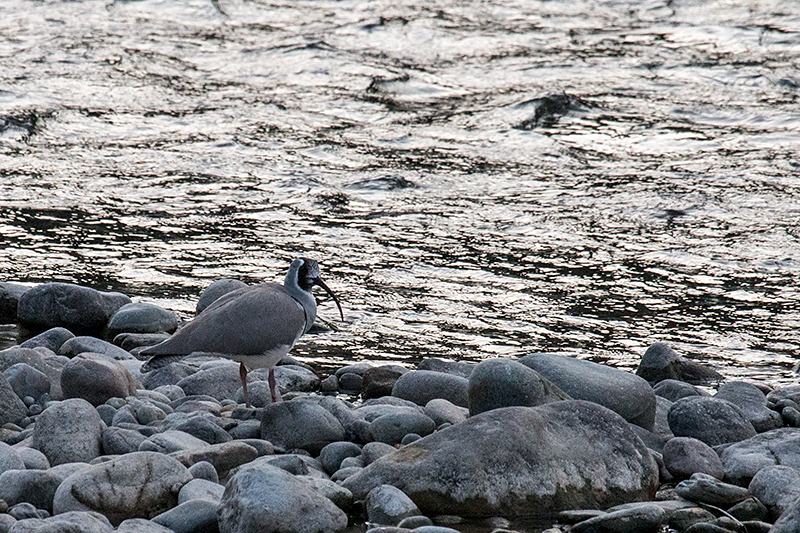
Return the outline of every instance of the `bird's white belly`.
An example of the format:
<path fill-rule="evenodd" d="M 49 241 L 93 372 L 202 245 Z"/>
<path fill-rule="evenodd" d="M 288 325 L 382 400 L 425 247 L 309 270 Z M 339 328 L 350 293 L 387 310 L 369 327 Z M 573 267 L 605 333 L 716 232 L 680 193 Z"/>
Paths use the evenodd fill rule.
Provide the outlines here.
<path fill-rule="evenodd" d="M 272 368 L 288 353 L 292 346 L 290 345 L 281 345 L 263 354 L 257 355 L 226 355 L 226 357 L 233 360 L 244 364 L 248 369 L 267 368 Z"/>

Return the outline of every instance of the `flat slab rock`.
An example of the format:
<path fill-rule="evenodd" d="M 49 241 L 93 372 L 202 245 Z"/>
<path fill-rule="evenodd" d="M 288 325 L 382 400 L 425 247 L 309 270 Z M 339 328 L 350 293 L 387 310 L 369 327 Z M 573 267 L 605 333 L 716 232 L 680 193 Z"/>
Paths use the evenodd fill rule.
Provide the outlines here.
<path fill-rule="evenodd" d="M 425 515 L 494 516 L 515 516 L 558 512 L 566 509 L 605 508 L 623 503 L 652 499 L 658 487 L 658 469 L 650 453 L 621 416 L 597 404 L 583 401 L 563 401 L 536 407 L 510 407 L 497 409 L 474 416 L 459 424 L 434 433 L 383 457 L 344 481 L 343 486 L 352 492 L 355 499 L 363 499 L 374 487 L 384 484 L 396 486 L 408 495 Z"/>

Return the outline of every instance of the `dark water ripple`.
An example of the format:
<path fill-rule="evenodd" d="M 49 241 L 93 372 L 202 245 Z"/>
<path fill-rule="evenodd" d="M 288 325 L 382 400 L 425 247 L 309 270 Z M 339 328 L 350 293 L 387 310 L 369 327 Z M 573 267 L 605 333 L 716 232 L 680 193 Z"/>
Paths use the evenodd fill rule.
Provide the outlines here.
<path fill-rule="evenodd" d="M 33 284 L 57 279 L 120 291 L 179 310 L 188 318 L 200 291 L 215 278 L 279 279 L 289 259 L 301 253 L 317 257 L 347 308 L 347 321 L 332 333 L 310 337 L 296 350 L 307 359 L 327 364 L 366 359 L 413 361 L 426 354 L 471 359 L 555 349 L 631 369 L 650 342 L 666 340 L 687 355 L 708 360 L 731 376 L 787 382 L 800 351 L 800 178 L 800 75 L 800 5 L 779 1 L 611 1 L 403 2 L 189 0 L 46 2 L 0 2 L 0 234 L 2 279 Z M 335 317 L 328 302 L 320 315 Z"/>

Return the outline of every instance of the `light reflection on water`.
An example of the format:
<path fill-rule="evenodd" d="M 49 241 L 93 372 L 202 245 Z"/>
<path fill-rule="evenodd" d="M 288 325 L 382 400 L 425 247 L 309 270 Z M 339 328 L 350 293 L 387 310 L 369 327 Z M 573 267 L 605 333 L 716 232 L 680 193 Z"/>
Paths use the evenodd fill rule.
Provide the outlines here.
<path fill-rule="evenodd" d="M 800 7 L 778 2 L 509 2 L 503 4 L 395 2 L 300 1 L 284 2 L 5 2 L 0 61 L 0 269 L 7 281 L 68 281 L 114 290 L 177 310 L 188 319 L 200 291 L 217 277 L 278 281 L 292 256 L 313 255 L 346 308 L 346 323 L 338 325 L 329 301 L 320 310 L 337 330 L 308 338 L 295 351 L 306 359 L 330 366 L 362 359 L 412 362 L 427 354 L 473 360 L 553 349 L 632 369 L 650 342 L 667 340 L 683 353 L 719 365 L 727 376 L 787 382 L 800 345 L 798 124 L 796 63 L 800 57 Z M 543 96 L 564 94 L 561 104 L 542 116 Z"/>

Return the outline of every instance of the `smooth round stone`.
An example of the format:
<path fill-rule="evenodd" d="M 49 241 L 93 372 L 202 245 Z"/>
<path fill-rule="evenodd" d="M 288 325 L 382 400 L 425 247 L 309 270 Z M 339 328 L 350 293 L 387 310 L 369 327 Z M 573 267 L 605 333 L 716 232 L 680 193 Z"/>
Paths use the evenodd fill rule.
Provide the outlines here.
<path fill-rule="evenodd" d="M 112 314 L 123 305 L 131 302 L 130 298 L 120 293 L 102 292 L 89 288 L 67 283 L 45 283 L 27 291 L 20 297 L 17 310 L 17 317 L 20 323 L 33 332 L 43 331 L 55 327 L 63 327 L 74 333 L 101 333 Z"/>
<path fill-rule="evenodd" d="M 123 521 L 116 530 L 116 533 L 175 533 L 173 530 L 149 520 L 137 518 L 129 519 Z"/>
<path fill-rule="evenodd" d="M 225 489 L 224 485 L 204 479 L 199 479 L 195 478 L 183 486 L 180 490 L 178 498 L 179 505 L 188 501 L 196 499 L 202 499 L 214 502 L 219 504 Z"/>
<path fill-rule="evenodd" d="M 298 400 L 284 402 L 270 405 L 264 408 L 261 425 L 261 437 L 276 445 L 288 450 L 298 448 L 307 450 L 314 455 L 319 453 L 323 447 L 332 442 L 341 441 L 345 439 L 345 432 L 343 426 L 329 411 L 317 404 L 308 401 Z"/>
<path fill-rule="evenodd" d="M 394 385 L 400 376 L 410 371 L 409 369 L 395 365 L 385 365 L 383 366 L 371 367 L 365 370 L 362 376 L 361 397 L 365 399 L 377 398 L 391 395 Z"/>
<path fill-rule="evenodd" d="M 366 496 L 365 505 L 369 522 L 382 525 L 396 525 L 402 520 L 408 517 L 422 514 L 419 509 L 409 497 L 399 489 L 390 485 L 381 485 L 372 489 Z"/>
<path fill-rule="evenodd" d="M 240 439 L 240 441 L 246 444 L 251 446 L 257 450 L 259 457 L 267 455 L 272 455 L 275 453 L 274 446 L 268 441 L 258 438 L 246 438 L 244 439 Z"/>
<path fill-rule="evenodd" d="M 196 499 L 190 500 L 152 518 L 153 522 L 164 526 L 170 529 L 176 533 L 214 533 L 219 531 L 217 517 L 218 502 L 202 499 Z"/>
<path fill-rule="evenodd" d="M 646 505 L 617 511 L 609 512 L 576 524 L 572 528 L 572 533 L 583 533 L 599 531 L 610 533 L 624 533 L 633 531 L 641 533 L 657 532 L 666 519 L 666 513 L 662 508 L 656 505 Z"/>
<path fill-rule="evenodd" d="M 230 362 L 202 370 L 180 380 L 177 385 L 182 388 L 186 396 L 199 395 L 206 395 L 210 396 L 218 401 L 225 399 L 233 399 L 241 384 L 239 369 L 239 364 Z"/>
<path fill-rule="evenodd" d="M 95 337 L 87 336 L 79 336 L 67 340 L 60 348 L 58 353 L 71 359 L 76 356 L 87 352 L 104 355 L 111 359 L 122 361 L 133 359 L 133 357 L 130 353 L 115 345 Z"/>
<path fill-rule="evenodd" d="M 352 412 L 369 423 L 380 417 L 385 415 L 406 414 L 413 415 L 424 414 L 424 410 L 415 404 L 408 406 L 404 405 L 382 404 L 375 404 L 371 405 L 363 405 Z"/>
<path fill-rule="evenodd" d="M 35 506 L 27 502 L 21 502 L 10 507 L 7 512 L 13 517 L 18 520 L 33 519 L 37 519 L 41 518 L 40 514 Z"/>
<path fill-rule="evenodd" d="M 148 438 L 140 444 L 138 451 L 144 452 L 146 451 L 163 453 L 167 454 L 180 451 L 197 449 L 210 446 L 207 442 L 185 432 L 173 430 L 167 430 L 162 433 L 158 433 Z"/>
<path fill-rule="evenodd" d="M 24 502 L 31 504 L 38 509 L 45 509 L 52 514 L 53 508 L 53 500 L 56 490 L 63 480 L 55 474 L 45 470 L 9 470 L 0 475 L 0 498 L 11 506 Z"/>
<path fill-rule="evenodd" d="M 391 444 L 399 444 L 407 434 L 412 433 L 419 435 L 429 435 L 434 431 L 435 427 L 434 421 L 422 413 L 414 412 L 402 412 L 380 416 L 370 423 L 369 432 L 375 441 Z"/>
<path fill-rule="evenodd" d="M 439 358 L 425 358 L 418 364 L 418 370 L 425 370 L 437 372 L 441 372 L 458 376 L 468 379 L 476 365 L 473 363 L 468 363 L 452 361 Z"/>
<path fill-rule="evenodd" d="M 221 477 L 226 477 L 229 471 L 239 466 L 250 462 L 258 458 L 258 451 L 253 447 L 240 441 L 233 441 L 223 443 L 208 445 L 201 448 L 182 451 L 172 454 L 176 459 L 186 466 L 190 466 L 200 462 L 210 462 Z"/>
<path fill-rule="evenodd" d="M 281 393 L 292 392 L 312 392 L 318 390 L 321 382 L 319 376 L 312 370 L 303 366 L 292 364 L 281 364 L 274 368 L 275 377 L 278 388 Z M 249 374 L 250 378 L 255 382 L 261 381 L 267 382 L 269 373 L 268 369 L 256 369 Z M 249 389 L 250 381 L 248 381 L 248 393 Z"/>
<path fill-rule="evenodd" d="M 57 354 L 62 345 L 68 340 L 76 336 L 66 328 L 56 327 L 47 330 L 21 343 L 19 347 L 28 348 L 36 348 L 43 347 Z"/>
<path fill-rule="evenodd" d="M 49 377 L 44 373 L 25 363 L 17 363 L 4 370 L 4 375 L 15 392 L 20 398 L 30 397 L 36 400 L 45 394 L 50 392 L 51 385 Z"/>
<path fill-rule="evenodd" d="M 174 401 L 181 398 L 185 396 L 184 390 L 176 385 L 163 385 L 151 390 L 167 397 L 170 401 Z"/>
<path fill-rule="evenodd" d="M 343 373 L 338 379 L 339 385 L 339 389 L 345 392 L 350 392 L 355 394 L 359 394 L 362 388 L 363 379 L 360 375 L 353 373 Z"/>
<path fill-rule="evenodd" d="M 23 419 L 28 413 L 28 408 L 16 393 L 6 378 L 4 374 L 0 373 L 0 425 L 8 423 L 16 423 Z"/>
<path fill-rule="evenodd" d="M 340 509 L 346 512 L 352 508 L 353 504 L 353 500 L 352 493 L 348 490 L 342 487 L 333 481 L 328 479 L 310 476 L 303 476 L 302 479 L 316 491 L 319 495 L 324 497 L 331 501 Z"/>
<path fill-rule="evenodd" d="M 251 381 L 252 377 L 248 377 L 248 398 L 252 407 L 257 408 L 262 408 L 268 405 L 272 404 L 271 390 L 267 381 Z M 243 388 L 239 387 L 233 397 L 234 401 L 238 404 L 244 404 L 244 395 Z M 278 397 L 281 398 L 280 387 L 276 392 Z"/>
<path fill-rule="evenodd" d="M 112 397 L 123 397 L 135 394 L 137 383 L 129 371 L 117 361 L 110 359 L 104 355 L 86 352 L 74 357 L 64 366 L 61 377 L 61 388 L 66 398 L 81 398 L 96 406 L 102 404 Z"/>
<path fill-rule="evenodd" d="M 750 495 L 747 489 L 734 485 L 722 482 L 710 475 L 699 473 L 695 473 L 687 480 L 682 481 L 676 486 L 675 491 L 679 496 L 691 501 L 699 502 L 724 508 L 727 508 L 748 498 Z"/>
<path fill-rule="evenodd" d="M 265 465 L 249 465 L 240 469 L 228 483 L 218 510 L 219 527 L 221 531 L 235 531 L 239 533 L 270 533 L 284 531 L 299 533 L 336 532 L 344 529 L 347 525 L 347 515 L 328 499 L 320 495 L 304 481 L 281 469 Z"/>
<path fill-rule="evenodd" d="M 771 533 L 797 533 L 800 522 L 800 499 L 793 501 L 789 507 L 774 524 L 769 531 Z"/>
<path fill-rule="evenodd" d="M 43 453 L 38 450 L 25 446 L 21 446 L 16 449 L 24 463 L 24 468 L 30 470 L 48 470 L 51 466 L 47 458 Z"/>
<path fill-rule="evenodd" d="M 14 283 L 4 282 L 0 282 L 0 319 L 5 323 L 12 323 L 17 321 L 17 313 L 18 303 L 23 294 L 31 289 L 27 286 Z"/>
<path fill-rule="evenodd" d="M 407 433 L 401 440 L 400 444 L 405 446 L 422 438 L 421 436 L 415 433 Z"/>
<path fill-rule="evenodd" d="M 158 407 L 148 402 L 142 402 L 139 406 L 135 408 L 136 417 L 140 424 L 146 425 L 162 420 L 166 417 L 167 413 Z"/>
<path fill-rule="evenodd" d="M 425 526 L 434 526 L 433 522 L 430 518 L 420 515 L 415 516 L 410 516 L 401 520 L 397 525 L 398 528 L 405 529 L 416 529 Z"/>
<path fill-rule="evenodd" d="M 178 319 L 174 312 L 149 303 L 137 302 L 124 305 L 118 309 L 110 319 L 107 326 L 109 335 L 114 336 L 122 332 L 139 333 L 173 332 L 177 329 Z"/>
<path fill-rule="evenodd" d="M 365 467 L 363 460 L 360 456 L 356 457 L 348 457 L 342 460 L 339 468 L 360 467 Z"/>
<path fill-rule="evenodd" d="M 169 333 L 132 333 L 124 332 L 114 336 L 112 343 L 131 353 L 136 349 L 142 349 L 147 347 L 156 345 L 170 338 Z"/>
<path fill-rule="evenodd" d="M 119 426 L 122 424 L 139 424 L 138 420 L 136 417 L 135 412 L 132 406 L 125 404 L 115 412 L 112 418 L 112 426 Z"/>
<path fill-rule="evenodd" d="M 106 425 L 112 425 L 114 416 L 117 411 L 117 409 L 107 404 L 97 405 L 96 409 L 101 418 Z"/>
<path fill-rule="evenodd" d="M 321 380 L 320 385 L 320 392 L 324 394 L 333 394 L 339 392 L 339 386 L 338 379 L 335 375 L 331 375 Z"/>
<path fill-rule="evenodd" d="M 217 444 L 231 441 L 233 439 L 230 434 L 211 419 L 204 416 L 195 416 L 177 425 L 174 429 L 190 434 L 210 444 Z"/>
<path fill-rule="evenodd" d="M 224 278 L 216 280 L 203 291 L 200 296 L 196 305 L 196 314 L 200 313 L 211 304 L 223 295 L 238 289 L 244 288 L 248 286 L 246 283 L 238 280 Z"/>
<path fill-rule="evenodd" d="M 536 371 L 516 361 L 500 358 L 482 361 L 474 369 L 469 379 L 468 391 L 469 413 L 473 416 L 479 413 L 502 407 L 519 406 L 534 406 L 569 398 L 566 395 Z"/>
<path fill-rule="evenodd" d="M 186 396 L 184 390 L 176 384 L 198 372 L 197 368 L 179 361 L 164 366 L 146 373 L 142 379 L 142 383 L 145 388 L 149 390 L 155 390 L 165 386 L 177 386 L 180 388 L 182 396 Z"/>
<path fill-rule="evenodd" d="M 51 465 L 55 466 L 63 463 L 76 462 L 88 462 L 101 455 L 102 433 L 105 425 L 92 404 L 82 399 L 70 399 L 60 402 L 52 403 L 38 416 L 33 433 L 33 447 L 45 454 Z"/>
<path fill-rule="evenodd" d="M 364 470 L 364 468 L 358 467 L 349 467 L 347 468 L 341 468 L 334 473 L 331 477 L 331 480 L 338 483 L 345 480 L 350 477 Z"/>
<path fill-rule="evenodd" d="M 0 532 L 7 533 L 17 521 L 15 518 L 8 514 L 5 514 L 5 509 L 0 509 L 0 526 Z"/>
<path fill-rule="evenodd" d="M 207 461 L 202 460 L 193 464 L 189 467 L 189 471 L 194 479 L 203 480 L 215 483 L 219 482 L 218 473 L 214 465 Z"/>
<path fill-rule="evenodd" d="M 446 400 L 442 399 L 433 399 L 426 404 L 424 408 L 424 413 L 433 420 L 436 426 L 438 427 L 446 423 L 453 425 L 466 420 L 469 415 L 469 409 L 457 406 Z"/>
<path fill-rule="evenodd" d="M 228 432 L 233 439 L 259 439 L 261 434 L 261 424 L 260 420 L 253 419 L 251 420 L 245 420 L 241 421 L 234 427 L 228 430 Z"/>
<path fill-rule="evenodd" d="M 792 502 L 800 496 L 800 473 L 792 467 L 776 465 L 761 469 L 753 478 L 748 487 L 749 492 L 769 509 L 772 520 L 776 519 L 791 507 Z"/>
<path fill-rule="evenodd" d="M 737 381 L 722 384 L 714 398 L 722 400 L 726 400 L 739 407 L 745 417 L 753 426 L 755 430 L 759 433 L 782 427 L 782 419 L 780 414 L 769 408 L 766 395 L 756 386 L 746 382 Z"/>
<path fill-rule="evenodd" d="M 697 523 L 709 523 L 714 521 L 716 517 L 708 510 L 698 507 L 689 507 L 675 510 L 668 518 L 668 525 L 673 529 L 679 531 L 686 531 L 688 528 Z"/>
<path fill-rule="evenodd" d="M 740 441 L 756 436 L 756 432 L 752 425 L 745 417 L 739 408 L 727 401 L 706 397 L 694 397 L 680 399 L 672 405 L 668 414 L 670 428 L 675 436 L 692 437 L 700 440 L 711 446 Z"/>
<path fill-rule="evenodd" d="M 755 497 L 751 497 L 739 503 L 728 509 L 728 514 L 742 522 L 750 520 L 765 521 L 768 519 L 769 512 L 764 504 Z"/>
<path fill-rule="evenodd" d="M 8 470 L 20 470 L 25 468 L 24 462 L 21 456 L 16 449 L 13 448 L 4 442 L 0 442 L 0 474 Z"/>
<path fill-rule="evenodd" d="M 707 396 L 698 388 L 688 383 L 674 379 L 665 379 L 657 383 L 653 388 L 656 395 L 673 402 L 685 397 L 702 396 Z"/>
<path fill-rule="evenodd" d="M 71 511 L 96 511 L 106 516 L 115 525 L 128 518 L 151 518 L 177 505 L 177 494 L 180 487 L 189 482 L 192 478 L 185 466 L 173 458 L 163 454 L 151 452 L 133 452 L 90 467 L 69 476 L 57 489 L 53 504 L 53 510 L 55 514 Z"/>
<path fill-rule="evenodd" d="M 120 455 L 137 451 L 141 445 L 147 438 L 136 430 L 126 429 L 112 426 L 104 429 L 102 433 L 102 441 L 105 454 L 112 455 Z"/>
<path fill-rule="evenodd" d="M 796 428 L 800 427 L 800 410 L 790 406 L 785 406 L 781 412 L 782 419 L 787 426 Z"/>
<path fill-rule="evenodd" d="M 319 460 L 325 472 L 329 475 L 331 475 L 338 470 L 344 459 L 351 457 L 360 457 L 361 453 L 361 447 L 351 442 L 343 441 L 333 442 L 327 445 L 320 451 Z"/>
<path fill-rule="evenodd" d="M 693 474 L 698 472 L 707 474 L 721 480 L 724 476 L 724 469 L 722 463 L 717 454 L 710 446 L 697 439 L 686 437 L 676 437 L 666 442 L 662 453 L 665 467 L 676 480 L 688 479 Z"/>
<path fill-rule="evenodd" d="M 396 448 L 388 444 L 381 442 L 371 442 L 364 445 L 362 449 L 362 456 L 365 467 L 382 457 L 396 451 Z"/>
<path fill-rule="evenodd" d="M 424 370 L 415 370 L 402 375 L 395 383 L 392 390 L 392 396 L 397 397 L 411 401 L 420 406 L 424 406 L 431 400 L 437 398 L 443 398 L 458 406 L 468 407 L 468 380 L 462 377 L 444 373 Z"/>

